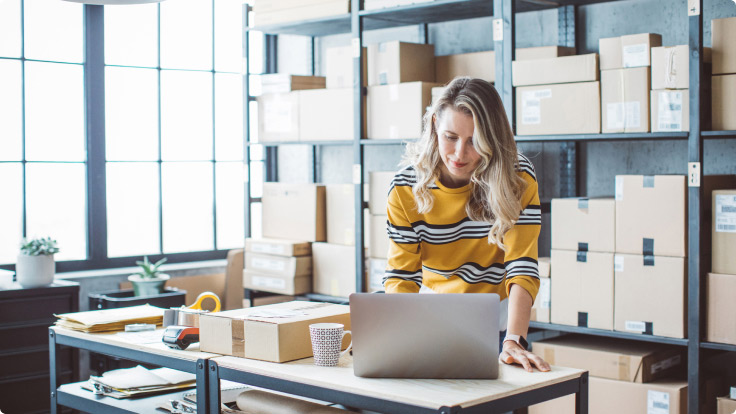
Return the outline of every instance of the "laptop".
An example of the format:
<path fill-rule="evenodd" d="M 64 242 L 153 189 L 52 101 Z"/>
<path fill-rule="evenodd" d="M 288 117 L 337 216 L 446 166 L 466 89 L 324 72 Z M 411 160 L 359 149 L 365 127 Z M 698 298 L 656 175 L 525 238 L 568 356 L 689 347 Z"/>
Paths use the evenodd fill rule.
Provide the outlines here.
<path fill-rule="evenodd" d="M 498 377 L 499 316 L 500 307 L 499 296 L 495 294 L 401 294 L 355 293 L 350 295 L 350 303 L 354 374 L 358 377 L 436 379 L 494 379 Z"/>

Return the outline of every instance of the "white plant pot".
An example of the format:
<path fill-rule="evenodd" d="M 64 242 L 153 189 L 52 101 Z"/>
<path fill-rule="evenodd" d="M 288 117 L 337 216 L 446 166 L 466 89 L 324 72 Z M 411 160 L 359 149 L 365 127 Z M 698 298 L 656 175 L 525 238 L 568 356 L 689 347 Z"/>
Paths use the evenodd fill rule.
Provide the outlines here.
<path fill-rule="evenodd" d="M 29 288 L 45 286 L 52 284 L 54 280 L 55 272 L 55 264 L 53 255 L 44 255 L 32 256 L 21 254 L 17 257 L 16 272 L 16 278 L 18 283 L 25 288 Z"/>

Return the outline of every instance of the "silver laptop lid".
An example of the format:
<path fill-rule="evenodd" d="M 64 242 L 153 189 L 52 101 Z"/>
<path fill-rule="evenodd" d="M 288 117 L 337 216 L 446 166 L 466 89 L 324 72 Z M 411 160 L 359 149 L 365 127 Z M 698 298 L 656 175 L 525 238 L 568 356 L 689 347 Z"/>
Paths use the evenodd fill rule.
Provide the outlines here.
<path fill-rule="evenodd" d="M 350 295 L 351 321 L 354 375 L 364 377 L 397 378 L 415 378 L 494 379 L 498 377 L 498 353 L 499 331 L 498 324 L 499 296 L 495 294 L 383 294 L 358 293 Z"/>

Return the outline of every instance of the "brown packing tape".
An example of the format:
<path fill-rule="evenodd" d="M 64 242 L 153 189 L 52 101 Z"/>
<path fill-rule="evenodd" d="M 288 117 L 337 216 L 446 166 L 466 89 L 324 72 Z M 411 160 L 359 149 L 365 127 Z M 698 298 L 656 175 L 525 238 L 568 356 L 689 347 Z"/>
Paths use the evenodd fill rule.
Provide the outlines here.
<path fill-rule="evenodd" d="M 245 357 L 244 352 L 245 339 L 244 338 L 244 325 L 245 321 L 238 319 L 231 319 L 232 346 L 233 350 L 232 355 L 240 357 Z"/>

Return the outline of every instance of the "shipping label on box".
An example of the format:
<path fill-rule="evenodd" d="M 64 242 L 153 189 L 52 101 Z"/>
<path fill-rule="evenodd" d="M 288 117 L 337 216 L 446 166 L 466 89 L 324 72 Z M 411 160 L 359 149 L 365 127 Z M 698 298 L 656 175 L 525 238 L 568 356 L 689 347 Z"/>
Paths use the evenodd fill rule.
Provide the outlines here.
<path fill-rule="evenodd" d="M 712 200 L 714 208 L 712 216 L 712 248 L 712 272 L 715 273 L 736 275 L 736 255 L 733 254 L 736 250 L 736 190 L 717 190 L 713 192 Z"/>
<path fill-rule="evenodd" d="M 272 94 L 266 94 L 257 97 L 258 106 L 259 140 L 261 142 L 297 141 L 299 137 L 299 96 L 297 91 L 292 93 Z"/>
<path fill-rule="evenodd" d="M 311 275 L 312 261 L 310 256 L 289 257 L 249 252 L 245 256 L 245 268 L 262 273 L 278 275 L 289 277 Z"/>
<path fill-rule="evenodd" d="M 613 252 L 615 248 L 615 200 L 611 198 L 590 199 L 586 198 L 565 198 L 563 199 L 553 199 L 551 203 L 551 245 L 552 249 L 591 251 L 598 252 Z"/>
<path fill-rule="evenodd" d="M 297 295 L 311 292 L 312 286 L 311 268 L 309 275 L 301 276 L 288 276 L 261 272 L 257 270 L 244 269 L 243 274 L 243 287 L 249 289 L 258 291 L 269 292 L 285 295 Z"/>
<path fill-rule="evenodd" d="M 314 241 L 322 241 L 326 240 L 325 215 L 325 187 L 312 184 L 294 184 L 271 182 L 265 182 L 263 186 L 262 207 L 263 237 L 268 238 Z"/>
<path fill-rule="evenodd" d="M 517 135 L 600 133 L 600 83 L 596 81 L 565 84 L 530 86 L 516 88 L 516 121 Z"/>
<path fill-rule="evenodd" d="M 253 238 L 247 238 L 245 242 L 245 251 L 249 252 L 283 256 L 307 256 L 311 255 L 311 242 L 297 241 L 281 239 L 267 239 L 263 238 L 259 239 Z"/>
<path fill-rule="evenodd" d="M 651 90 L 651 106 L 652 132 L 668 132 L 689 131 L 689 90 Z"/>

